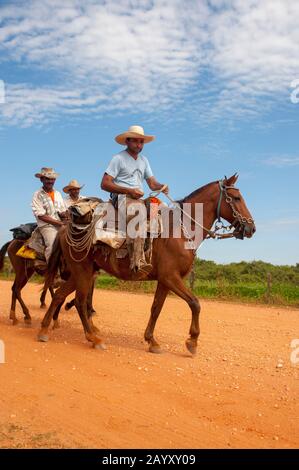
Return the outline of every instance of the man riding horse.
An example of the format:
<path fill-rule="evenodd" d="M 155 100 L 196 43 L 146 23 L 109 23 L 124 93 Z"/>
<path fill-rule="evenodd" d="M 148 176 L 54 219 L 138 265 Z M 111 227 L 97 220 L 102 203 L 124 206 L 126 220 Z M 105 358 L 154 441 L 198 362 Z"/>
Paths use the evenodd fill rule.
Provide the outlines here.
<path fill-rule="evenodd" d="M 80 185 L 80 183 L 75 179 L 74 179 L 70 181 L 68 185 L 63 188 L 63 192 L 67 194 L 67 195 L 64 199 L 64 203 L 66 207 L 68 209 L 71 205 L 75 204 L 85 197 L 80 194 L 81 189 L 85 185 Z"/>
<path fill-rule="evenodd" d="M 60 192 L 54 189 L 54 185 L 58 174 L 51 168 L 42 168 L 40 173 L 36 173 L 35 177 L 39 178 L 43 185 L 39 190 L 34 193 L 31 205 L 35 218 L 36 218 L 39 230 L 43 238 L 45 245 L 45 256 L 47 263 L 50 257 L 55 239 L 59 228 L 64 224 L 67 217 L 66 207 Z"/>
<path fill-rule="evenodd" d="M 117 154 L 113 157 L 104 174 L 101 184 L 101 188 L 106 191 L 110 192 L 111 199 L 114 206 L 120 208 L 121 204 L 125 203 L 127 214 L 127 222 L 138 213 L 141 220 L 141 225 L 146 224 L 146 217 L 144 207 L 144 203 L 141 199 L 143 195 L 143 181 L 145 180 L 151 190 L 163 190 L 164 193 L 168 194 L 168 186 L 160 183 L 155 179 L 149 163 L 146 157 L 141 154 L 144 144 L 153 141 L 155 137 L 151 135 L 144 135 L 144 129 L 140 126 L 135 125 L 130 127 L 128 131 L 116 136 L 115 140 L 118 144 L 126 146 L 126 149 Z M 134 238 L 127 237 L 127 245 L 131 260 L 130 267 L 135 273 L 145 275 L 151 271 L 152 265 L 145 260 L 144 247 L 145 239 L 142 228 Z"/>

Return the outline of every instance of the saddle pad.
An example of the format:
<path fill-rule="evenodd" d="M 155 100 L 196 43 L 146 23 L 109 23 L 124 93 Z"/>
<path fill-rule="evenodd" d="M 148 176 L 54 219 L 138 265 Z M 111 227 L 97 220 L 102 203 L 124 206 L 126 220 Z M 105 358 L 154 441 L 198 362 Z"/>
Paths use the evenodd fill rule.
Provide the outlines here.
<path fill-rule="evenodd" d="M 36 259 L 37 256 L 35 250 L 32 249 L 27 246 L 24 245 L 17 251 L 16 255 L 23 258 L 28 259 Z"/>

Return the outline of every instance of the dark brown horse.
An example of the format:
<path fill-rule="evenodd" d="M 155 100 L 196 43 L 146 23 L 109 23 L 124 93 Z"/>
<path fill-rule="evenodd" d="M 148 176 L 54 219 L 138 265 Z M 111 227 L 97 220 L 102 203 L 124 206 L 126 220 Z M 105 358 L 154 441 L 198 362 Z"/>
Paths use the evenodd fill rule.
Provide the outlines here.
<path fill-rule="evenodd" d="M 62 252 L 71 275 L 67 282 L 56 291 L 51 304 L 42 322 L 38 337 L 40 341 L 48 341 L 48 329 L 52 318 L 57 308 L 71 292 L 76 291 L 76 306 L 82 322 L 86 338 L 97 348 L 104 347 L 97 328 L 93 324 L 92 320 L 88 314 L 86 304 L 88 293 L 92 285 L 95 268 L 100 268 L 121 279 L 133 279 L 128 258 L 117 259 L 114 249 L 110 249 L 109 256 L 100 250 L 91 248 L 83 261 L 75 262 L 70 254 L 70 249 L 68 245 L 65 230 L 61 230 L 57 237 L 50 262 L 48 278 L 46 282 L 51 283 L 57 269 Z M 182 228 L 182 238 L 175 238 L 170 234 L 169 238 L 155 238 L 153 242 L 152 262 L 153 268 L 146 280 L 157 280 L 158 282 L 151 310 L 151 315 L 144 336 L 145 340 L 149 343 L 149 351 L 157 353 L 161 351 L 160 347 L 154 336 L 154 329 L 161 310 L 168 293 L 172 291 L 188 303 L 192 314 L 192 319 L 186 346 L 192 354 L 196 354 L 198 337 L 200 332 L 199 323 L 200 304 L 197 298 L 185 285 L 183 279 L 190 271 L 195 255 L 195 250 L 186 248 L 186 231 Z M 255 231 L 254 222 L 238 189 L 233 187 L 238 177 L 234 175 L 221 181 L 213 182 L 193 192 L 179 203 L 189 203 L 192 209 L 191 216 L 195 211 L 196 203 L 203 203 L 203 239 L 207 236 L 216 219 L 221 216 L 235 228 L 234 235 L 239 238 L 251 237 Z"/>
<path fill-rule="evenodd" d="M 15 239 L 5 244 L 0 251 L 0 271 L 2 270 L 4 263 L 4 259 L 6 252 L 7 252 L 14 270 L 15 272 L 15 279 L 12 288 L 12 297 L 10 313 L 10 318 L 15 326 L 18 322 L 16 315 L 16 301 L 18 300 L 22 308 L 24 316 L 24 321 L 26 325 L 31 325 L 31 317 L 28 309 L 21 296 L 21 291 L 35 272 L 39 273 L 35 268 L 32 260 L 25 259 L 16 255 L 17 252 L 25 242 L 23 241 Z M 46 308 L 45 299 L 46 297 L 47 287 L 44 286 L 40 298 L 40 308 Z M 52 286 L 48 287 L 53 298 L 54 292 Z M 58 319 L 54 317 L 54 321 Z"/>

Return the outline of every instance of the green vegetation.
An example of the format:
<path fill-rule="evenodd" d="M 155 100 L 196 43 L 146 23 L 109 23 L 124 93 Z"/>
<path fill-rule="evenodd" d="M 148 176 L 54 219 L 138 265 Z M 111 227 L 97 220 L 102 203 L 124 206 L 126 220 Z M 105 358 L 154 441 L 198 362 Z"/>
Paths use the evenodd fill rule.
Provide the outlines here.
<path fill-rule="evenodd" d="M 226 265 L 217 264 L 212 261 L 201 260 L 197 259 L 195 263 L 193 291 L 198 297 L 205 298 L 249 302 L 256 302 L 272 304 L 289 305 L 299 308 L 299 263 L 294 266 L 275 266 L 271 264 L 260 261 L 233 263 Z M 96 287 L 100 288 L 138 292 L 144 292 L 153 293 L 155 290 L 156 282 L 136 282 L 122 281 L 103 273 L 97 279 Z"/>
<path fill-rule="evenodd" d="M 228 300 L 248 301 L 277 304 L 288 305 L 299 307 L 299 262 L 294 266 L 275 266 L 271 264 L 260 261 L 233 263 L 225 265 L 216 264 L 212 261 L 200 260 L 196 259 L 194 271 L 195 277 L 193 291 L 200 297 Z"/>
<path fill-rule="evenodd" d="M 234 263 L 223 265 L 210 261 L 196 259 L 194 270 L 193 292 L 201 298 L 246 302 L 255 302 L 282 305 L 289 305 L 295 307 L 299 307 L 299 262 L 294 266 L 275 266 L 271 264 L 260 261 Z M 157 282 L 138 282 L 122 281 L 111 276 L 105 273 L 101 273 L 96 282 L 96 288 L 137 292 L 154 293 Z M 13 279 L 12 271 L 8 259 L 6 259 L 3 271 L 0 275 L 1 279 Z M 39 276 L 33 276 L 32 281 L 43 282 Z M 191 282 L 187 278 L 186 283 Z"/>

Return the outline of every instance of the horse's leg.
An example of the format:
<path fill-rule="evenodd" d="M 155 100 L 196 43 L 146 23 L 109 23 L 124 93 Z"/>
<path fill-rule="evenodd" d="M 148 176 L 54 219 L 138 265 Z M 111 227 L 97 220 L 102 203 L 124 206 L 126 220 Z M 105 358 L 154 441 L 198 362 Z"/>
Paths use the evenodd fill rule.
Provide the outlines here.
<path fill-rule="evenodd" d="M 27 326 L 31 325 L 31 317 L 28 309 L 23 300 L 21 296 L 21 291 L 27 283 L 29 279 L 32 275 L 34 271 L 33 269 L 27 268 L 26 273 L 22 273 L 22 275 L 16 275 L 14 283 L 12 287 L 12 301 L 10 315 L 10 319 L 13 321 L 13 325 L 16 325 L 18 322 L 15 312 L 16 300 L 18 300 L 21 306 L 24 316 L 24 321 Z"/>
<path fill-rule="evenodd" d="M 145 340 L 149 343 L 149 351 L 153 353 L 162 353 L 160 346 L 154 337 L 154 329 L 158 318 L 170 288 L 164 286 L 161 282 L 158 282 L 153 303 L 151 309 L 151 315 L 147 326 L 145 332 L 144 336 Z"/>
<path fill-rule="evenodd" d="M 51 322 L 53 316 L 57 313 L 57 308 L 59 313 L 60 307 L 65 300 L 65 298 L 75 290 L 75 284 L 71 277 L 60 287 L 59 287 L 55 293 L 49 308 L 44 317 L 41 324 L 41 328 L 38 335 L 38 340 L 44 342 L 48 341 L 48 329 Z"/>
<path fill-rule="evenodd" d="M 40 308 L 46 308 L 45 297 L 46 299 L 46 294 L 47 290 L 45 289 L 43 289 L 40 299 Z M 49 287 L 49 291 L 52 299 L 53 299 L 55 293 L 53 288 L 52 285 Z"/>
<path fill-rule="evenodd" d="M 63 304 L 63 302 L 61 302 L 57 307 L 53 316 L 53 325 L 52 329 L 55 329 L 60 328 L 60 324 L 58 318 L 61 308 Z"/>
<path fill-rule="evenodd" d="M 44 285 L 40 298 L 40 308 L 46 308 L 46 306 L 45 299 L 47 290 Z"/>
<path fill-rule="evenodd" d="M 95 333 L 99 333 L 99 331 L 97 327 L 93 324 L 92 317 L 96 313 L 92 305 L 92 295 L 89 294 L 87 300 L 87 315 L 92 328 Z M 70 310 L 71 308 L 75 306 L 75 298 L 70 301 L 71 302 L 66 303 L 65 308 L 66 311 Z M 53 320 L 55 319 L 53 316 Z M 92 290 L 93 292 L 93 287 Z"/>
<path fill-rule="evenodd" d="M 88 294 L 87 299 L 87 317 L 89 322 L 92 329 L 95 334 L 99 334 L 100 332 L 100 330 L 95 326 L 93 322 L 93 318 L 92 318 L 95 314 L 96 313 L 94 309 L 93 310 L 92 302 L 94 286 L 94 280 L 91 288 Z"/>
<path fill-rule="evenodd" d="M 87 340 L 93 343 L 93 347 L 97 349 L 106 349 L 106 348 L 101 339 L 97 335 L 98 329 L 94 326 L 90 315 L 88 315 L 87 307 L 87 303 L 88 295 L 91 290 L 93 281 L 93 275 L 88 279 L 88 275 L 86 272 L 86 277 L 82 280 L 81 280 L 79 289 L 76 290 L 76 298 L 75 302 L 76 306 L 78 312 L 83 326 L 85 334 Z"/>
<path fill-rule="evenodd" d="M 186 341 L 186 346 L 189 351 L 194 355 L 196 354 L 198 337 L 200 333 L 199 323 L 200 305 L 197 297 L 193 295 L 191 291 L 185 286 L 181 277 L 179 275 L 171 277 L 165 280 L 165 283 L 169 288 L 171 290 L 187 302 L 191 310 L 192 314 L 192 319 L 190 328 L 189 332 L 190 336 Z"/>
<path fill-rule="evenodd" d="M 10 312 L 9 319 L 12 320 L 13 325 L 19 324 L 18 323 L 18 321 L 16 317 L 16 311 L 15 313 L 16 307 L 16 301 L 17 299 L 15 291 L 15 280 L 14 283 L 12 287 L 12 296 Z"/>
<path fill-rule="evenodd" d="M 67 311 L 71 309 L 71 308 L 75 306 L 75 298 L 73 299 L 69 302 L 68 301 L 65 305 L 65 310 Z"/>
<path fill-rule="evenodd" d="M 92 302 L 94 289 L 95 281 L 95 277 L 93 280 L 92 286 L 90 290 L 88 295 L 87 302 L 88 316 L 90 317 L 95 315 L 96 313 L 95 309 L 94 308 Z"/>

